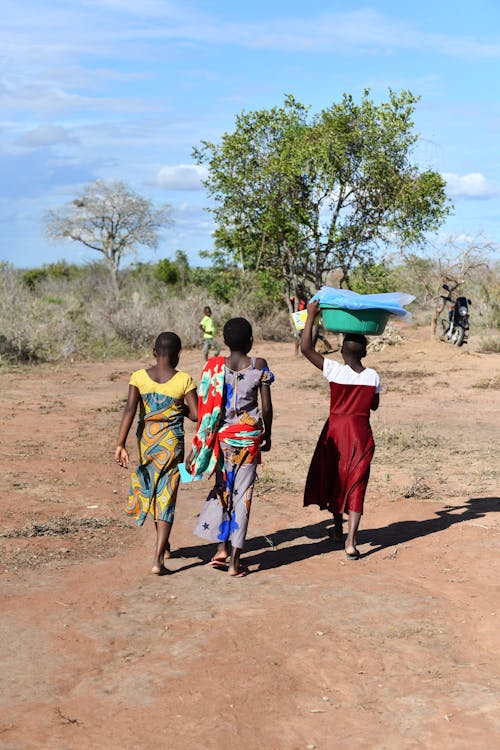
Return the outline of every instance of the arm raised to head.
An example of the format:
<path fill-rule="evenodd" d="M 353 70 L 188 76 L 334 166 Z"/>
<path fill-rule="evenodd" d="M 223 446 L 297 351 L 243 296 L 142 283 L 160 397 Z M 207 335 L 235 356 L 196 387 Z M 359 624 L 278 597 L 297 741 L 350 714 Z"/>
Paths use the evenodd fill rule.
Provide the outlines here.
<path fill-rule="evenodd" d="M 301 352 L 309 361 L 319 369 L 323 370 L 324 357 L 319 353 L 315 349 L 312 342 L 312 329 L 316 316 L 320 313 L 319 301 L 315 300 L 307 305 L 307 317 L 301 340 Z"/>

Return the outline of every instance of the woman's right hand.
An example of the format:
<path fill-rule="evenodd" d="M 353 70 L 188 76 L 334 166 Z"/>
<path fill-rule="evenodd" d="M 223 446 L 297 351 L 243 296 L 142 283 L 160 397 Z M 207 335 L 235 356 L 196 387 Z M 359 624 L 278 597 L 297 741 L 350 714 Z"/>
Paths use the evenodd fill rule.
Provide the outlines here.
<path fill-rule="evenodd" d="M 316 351 L 313 343 L 312 336 L 313 326 L 317 316 L 320 312 L 320 304 L 318 300 L 312 300 L 307 306 L 307 317 L 301 340 L 301 352 L 311 363 L 319 369 L 323 369 L 324 358 L 320 353 Z"/>
<path fill-rule="evenodd" d="M 319 300 L 316 299 L 311 302 L 308 303 L 307 307 L 308 319 L 311 317 L 313 321 L 320 312 L 320 305 Z"/>

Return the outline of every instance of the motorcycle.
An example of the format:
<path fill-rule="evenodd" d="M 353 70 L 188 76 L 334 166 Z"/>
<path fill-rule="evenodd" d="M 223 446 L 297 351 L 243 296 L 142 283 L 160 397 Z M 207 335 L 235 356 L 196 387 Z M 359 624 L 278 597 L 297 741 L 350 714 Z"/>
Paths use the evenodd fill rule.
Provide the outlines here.
<path fill-rule="evenodd" d="M 450 303 L 451 307 L 449 311 L 448 321 L 443 321 L 444 330 L 443 335 L 443 339 L 457 346 L 461 346 L 467 342 L 467 334 L 469 330 L 469 307 L 471 304 L 471 300 L 462 296 L 453 299 L 449 288 L 445 283 L 442 287 L 447 291 L 447 295 L 440 295 L 445 301 Z"/>

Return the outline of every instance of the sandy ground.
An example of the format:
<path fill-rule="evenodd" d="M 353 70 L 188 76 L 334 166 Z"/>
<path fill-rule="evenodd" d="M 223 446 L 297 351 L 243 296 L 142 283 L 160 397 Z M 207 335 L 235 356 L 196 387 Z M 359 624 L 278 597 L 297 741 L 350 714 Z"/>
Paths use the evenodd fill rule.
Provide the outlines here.
<path fill-rule="evenodd" d="M 305 359 L 292 357 L 292 344 L 257 344 L 255 354 L 266 356 L 276 374 L 273 450 L 260 469 L 245 556 L 252 575 L 236 580 L 206 565 L 213 548 L 192 535 L 195 518 L 210 485 L 207 481 L 181 487 L 172 539 L 171 574 L 160 578 L 150 575 L 154 527 L 132 528 L 121 519 L 130 474 L 113 463 L 114 445 L 130 371 L 148 363 L 130 360 L 21 369 L 0 374 L 2 476 L 0 544 L 1 638 L 0 748 L 15 750 L 150 749 L 193 750 L 266 747 L 275 750 L 484 748 L 496 745 L 500 731 L 498 566 L 500 503 L 498 492 L 499 355 L 478 354 L 473 340 L 463 349 L 428 339 L 428 331 L 410 329 L 403 345 L 370 354 L 366 362 L 380 371 L 385 386 L 380 408 L 372 420 L 377 446 L 359 541 L 362 559 L 352 563 L 328 536 L 330 517 L 313 508 L 302 509 L 301 493 L 311 453 L 328 410 L 328 385 Z M 185 352 L 180 367 L 196 376 L 201 368 L 200 352 Z"/>

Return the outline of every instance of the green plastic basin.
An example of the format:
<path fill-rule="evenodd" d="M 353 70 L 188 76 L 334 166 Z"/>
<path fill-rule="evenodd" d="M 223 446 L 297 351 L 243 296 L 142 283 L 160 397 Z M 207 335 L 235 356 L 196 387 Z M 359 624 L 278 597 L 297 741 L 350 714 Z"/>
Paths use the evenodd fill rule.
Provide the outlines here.
<path fill-rule="evenodd" d="M 390 313 L 386 311 L 378 309 L 352 310 L 324 306 L 320 306 L 324 328 L 332 332 L 345 333 L 353 333 L 367 335 L 378 335 L 384 332 Z"/>

